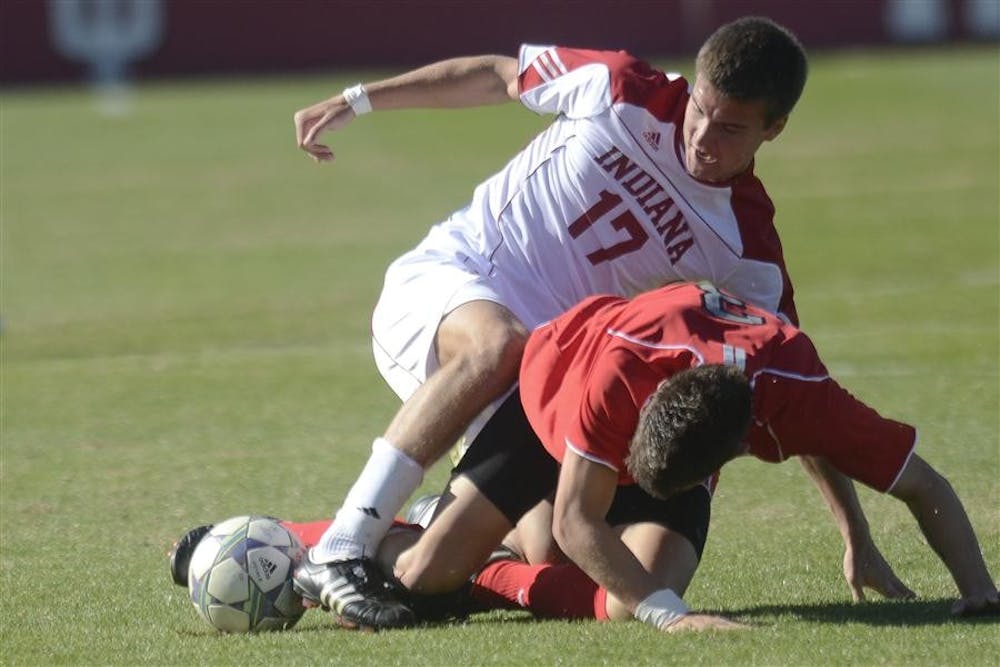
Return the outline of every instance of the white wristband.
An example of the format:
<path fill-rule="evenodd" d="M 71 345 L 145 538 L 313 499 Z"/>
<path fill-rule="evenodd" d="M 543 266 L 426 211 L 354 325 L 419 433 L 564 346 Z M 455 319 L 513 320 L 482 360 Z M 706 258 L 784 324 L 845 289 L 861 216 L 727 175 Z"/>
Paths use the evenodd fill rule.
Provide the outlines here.
<path fill-rule="evenodd" d="M 357 117 L 372 111 L 372 107 L 365 87 L 361 83 L 348 88 L 343 91 L 342 95 L 344 99 L 354 112 Z"/>
<path fill-rule="evenodd" d="M 662 630 L 667 628 L 675 623 L 688 613 L 689 609 L 682 599 L 674 593 L 670 588 L 655 591 L 637 605 L 634 615 L 637 619 Z"/>

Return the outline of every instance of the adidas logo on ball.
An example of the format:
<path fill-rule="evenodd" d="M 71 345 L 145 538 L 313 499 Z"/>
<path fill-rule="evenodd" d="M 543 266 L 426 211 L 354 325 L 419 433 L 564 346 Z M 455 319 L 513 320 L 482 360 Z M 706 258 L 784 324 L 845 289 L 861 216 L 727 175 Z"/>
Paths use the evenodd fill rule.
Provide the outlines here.
<path fill-rule="evenodd" d="M 279 566 L 265 557 L 259 557 L 250 565 L 257 570 L 258 578 L 264 580 L 270 579 L 275 573 Z"/>

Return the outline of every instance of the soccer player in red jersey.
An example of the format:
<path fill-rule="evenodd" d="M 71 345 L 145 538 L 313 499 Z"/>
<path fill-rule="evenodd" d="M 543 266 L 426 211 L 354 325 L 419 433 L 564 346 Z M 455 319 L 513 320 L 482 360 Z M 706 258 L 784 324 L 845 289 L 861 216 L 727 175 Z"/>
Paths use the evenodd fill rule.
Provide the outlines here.
<path fill-rule="evenodd" d="M 915 453 L 916 431 L 912 426 L 886 418 L 848 393 L 828 373 L 809 338 L 796 327 L 706 283 L 672 285 L 629 299 L 611 296 L 592 297 L 534 332 L 528 340 L 520 373 L 520 391 L 507 401 L 459 463 L 432 522 L 420 537 L 404 532 L 389 534 L 380 555 L 388 571 L 412 592 L 431 593 L 459 588 L 528 509 L 554 492 L 552 535 L 572 564 L 553 565 L 500 562 L 488 565 L 476 578 L 479 597 L 491 598 L 487 591 L 544 615 L 625 618 L 633 615 L 663 629 L 729 627 L 723 618 L 689 614 L 680 597 L 695 572 L 707 532 L 713 470 L 740 452 L 773 462 L 804 455 L 820 457 L 840 472 L 907 503 L 928 542 L 948 568 L 960 592 L 954 613 L 997 612 L 999 597 L 964 509 L 948 482 Z"/>
<path fill-rule="evenodd" d="M 794 35 L 764 18 L 746 18 L 721 27 L 699 51 L 694 82 L 663 72 L 624 52 L 524 45 L 517 56 L 484 56 L 450 59 L 386 80 L 356 86 L 294 114 L 298 145 L 318 162 L 333 160 L 333 151 L 322 142 L 322 133 L 342 129 L 363 113 L 396 109 L 463 107 L 518 101 L 533 112 L 552 114 L 556 120 L 473 192 L 471 201 L 432 229 L 418 246 L 392 263 L 372 319 L 373 347 L 379 371 L 404 403 L 384 432 L 373 441 L 371 457 L 296 579 L 300 593 L 337 610 L 348 622 L 377 628 L 411 624 L 409 609 L 386 597 L 371 559 L 394 517 L 422 480 L 424 471 L 457 441 L 473 439 L 514 386 L 527 333 L 588 296 L 605 293 L 630 296 L 675 280 L 709 280 L 750 302 L 797 321 L 791 284 L 773 221 L 774 208 L 753 167 L 758 147 L 780 135 L 806 81 L 806 56 Z M 892 597 L 906 593 L 872 543 L 854 490 L 848 480 L 818 460 L 802 460 L 841 522 L 849 561 L 856 563 L 855 591 L 869 585 Z"/>
<path fill-rule="evenodd" d="M 613 296 L 593 296 L 531 333 L 521 367 L 519 388 L 503 404 L 460 461 L 426 531 L 395 530 L 384 540 L 378 557 L 387 575 L 409 590 L 408 602 L 417 609 L 437 595 L 461 589 L 477 570 L 471 596 L 483 604 L 521 606 L 543 616 L 622 619 L 634 616 L 664 630 L 742 627 L 720 616 L 690 613 L 681 598 L 698 565 L 708 532 L 711 495 L 720 465 L 743 452 L 773 463 L 795 456 L 818 456 L 845 475 L 906 502 L 927 540 L 951 573 L 961 596 L 952 609 L 956 614 L 997 613 L 1000 603 L 966 512 L 948 482 L 915 453 L 916 431 L 912 426 L 883 417 L 847 392 L 828 373 L 809 338 L 796 327 L 709 284 L 676 283 L 628 300 Z M 570 562 L 542 563 L 504 559 L 482 565 L 521 518 L 542 501 L 553 497 L 552 535 Z M 328 523 L 285 524 L 312 545 Z"/>

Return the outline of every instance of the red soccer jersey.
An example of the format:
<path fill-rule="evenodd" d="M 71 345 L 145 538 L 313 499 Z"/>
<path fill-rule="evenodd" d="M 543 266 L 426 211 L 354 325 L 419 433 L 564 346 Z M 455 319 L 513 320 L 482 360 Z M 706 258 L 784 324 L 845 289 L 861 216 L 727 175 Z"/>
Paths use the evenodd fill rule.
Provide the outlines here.
<path fill-rule="evenodd" d="M 531 334 L 520 372 L 522 402 L 528 418 L 547 450 L 560 462 L 566 449 L 618 471 L 620 484 L 633 483 L 624 463 L 641 407 L 662 380 L 682 370 L 707 363 L 726 363 L 742 368 L 751 382 L 753 393 L 753 419 L 747 437 L 751 455 L 774 463 L 794 455 L 822 456 L 841 472 L 882 492 L 891 488 L 913 449 L 917 433 L 912 426 L 884 418 L 838 385 L 829 375 L 807 335 L 776 316 L 747 304 L 706 284 L 673 284 L 628 300 L 610 296 L 591 297 Z"/>

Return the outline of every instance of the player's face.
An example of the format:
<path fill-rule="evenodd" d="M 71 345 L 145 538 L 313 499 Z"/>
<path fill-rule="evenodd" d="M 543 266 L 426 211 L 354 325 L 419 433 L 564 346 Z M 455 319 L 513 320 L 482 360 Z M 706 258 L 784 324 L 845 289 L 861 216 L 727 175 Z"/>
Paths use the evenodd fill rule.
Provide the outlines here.
<path fill-rule="evenodd" d="M 691 175 L 700 180 L 711 182 L 725 181 L 741 173 L 748 167 L 760 145 L 777 137 L 785 125 L 787 117 L 782 117 L 767 127 L 765 121 L 765 108 L 763 102 L 745 102 L 723 96 L 711 83 L 697 75 L 686 109 L 683 127 L 684 155 L 687 169 Z"/>

